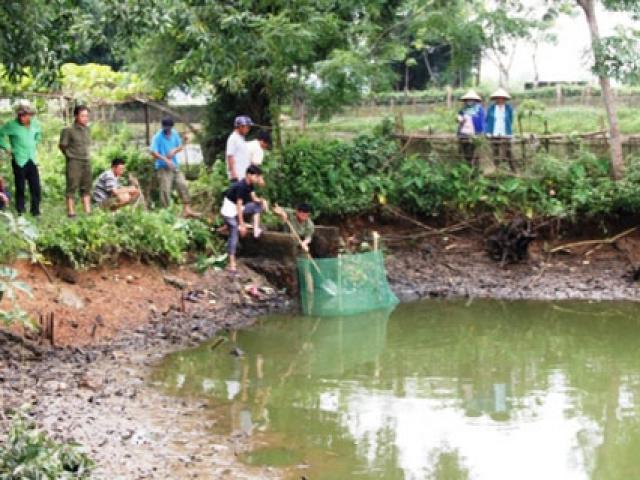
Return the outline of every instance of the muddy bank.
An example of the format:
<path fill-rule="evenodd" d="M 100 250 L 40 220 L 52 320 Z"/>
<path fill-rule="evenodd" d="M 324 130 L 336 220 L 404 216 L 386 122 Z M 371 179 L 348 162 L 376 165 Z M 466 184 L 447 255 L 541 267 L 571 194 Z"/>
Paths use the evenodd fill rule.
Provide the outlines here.
<path fill-rule="evenodd" d="M 544 240 L 537 240 L 529 247 L 529 258 L 524 262 L 502 266 L 489 258 L 484 249 L 484 241 L 477 236 L 455 237 L 440 237 L 419 241 L 410 248 L 391 248 L 386 255 L 387 272 L 391 286 L 402 301 L 412 301 L 424 298 L 491 298 L 509 300 L 591 300 L 595 301 L 616 300 L 640 300 L 640 289 L 632 277 L 634 252 L 640 252 L 640 237 L 627 238 L 624 242 L 607 245 L 587 245 L 558 253 L 548 254 L 549 247 Z"/>
<path fill-rule="evenodd" d="M 128 328 L 106 341 L 89 345 L 52 348 L 46 345 L 28 344 L 29 348 L 11 342 L 0 345 L 0 396 L 4 413 L 25 403 L 30 404 L 33 417 L 57 439 L 78 441 L 98 464 L 94 478 L 111 479 L 255 478 L 260 479 L 278 478 L 276 470 L 242 466 L 235 456 L 249 447 L 248 439 L 240 434 L 222 436 L 211 433 L 217 418 L 205 418 L 205 406 L 201 401 L 177 400 L 164 396 L 147 383 L 147 379 L 153 365 L 168 352 L 195 345 L 217 334 L 251 325 L 256 317 L 273 311 L 292 308 L 287 298 L 270 287 L 263 278 L 245 268 L 237 278 L 231 279 L 223 272 L 209 273 L 195 282 L 189 274 L 185 280 L 174 276 L 175 284 L 171 298 L 185 298 L 182 302 L 172 302 L 164 313 L 153 309 L 137 321 L 137 326 Z"/>
<path fill-rule="evenodd" d="M 166 353 L 198 344 L 219 333 L 249 327 L 259 315 L 296 308 L 296 301 L 277 291 L 261 276 L 244 267 L 240 276 L 232 280 L 224 272 L 210 272 L 201 278 L 187 270 L 158 271 L 144 266 L 123 265 L 78 277 L 73 284 L 59 278 L 50 286 L 36 271 L 25 272 L 40 294 L 34 309 L 56 309 L 57 341 L 68 346 L 53 348 L 44 343 L 31 350 L 14 343 L 0 344 L 0 395 L 4 412 L 26 402 L 32 405 L 33 416 L 57 439 L 79 441 L 97 462 L 96 479 L 180 479 L 189 478 L 270 479 L 283 477 L 278 470 L 244 466 L 237 461 L 237 454 L 251 447 L 248 438 L 237 432 L 227 436 L 211 433 L 217 421 L 201 400 L 178 400 L 163 395 L 147 383 L 150 371 Z M 472 235 L 438 236 L 412 240 L 403 246 L 387 245 L 387 272 L 393 289 L 404 302 L 433 297 L 489 297 L 503 299 L 529 299 L 638 300 L 640 291 L 628 275 L 634 264 L 630 255 L 640 243 L 640 238 L 632 236 L 623 243 L 577 249 L 549 255 L 542 239 L 532 244 L 528 261 L 502 267 L 487 257 L 481 238 Z M 69 304 L 75 296 L 85 303 L 82 308 Z M 60 292 L 72 293 L 63 298 Z"/>

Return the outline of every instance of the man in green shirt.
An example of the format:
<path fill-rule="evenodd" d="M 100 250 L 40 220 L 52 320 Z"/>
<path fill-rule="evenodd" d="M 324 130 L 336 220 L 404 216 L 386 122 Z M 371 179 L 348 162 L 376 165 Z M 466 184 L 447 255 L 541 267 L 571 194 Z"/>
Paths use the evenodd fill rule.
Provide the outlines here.
<path fill-rule="evenodd" d="M 66 205 L 69 218 L 75 217 L 75 194 L 79 190 L 85 213 L 89 214 L 91 210 L 90 193 L 92 185 L 92 175 L 90 159 L 90 149 L 91 139 L 88 125 L 89 121 L 89 108 L 83 105 L 79 105 L 74 108 L 74 122 L 72 126 L 64 128 L 61 132 L 59 146 L 66 159 Z"/>
<path fill-rule="evenodd" d="M 0 148 L 6 151 L 11 155 L 15 184 L 16 208 L 19 216 L 25 212 L 25 182 L 29 184 L 30 198 L 30 211 L 33 216 L 40 216 L 41 187 L 36 155 L 36 147 L 41 139 L 41 129 L 38 121 L 32 118 L 36 112 L 28 102 L 20 102 L 16 109 L 16 118 L 5 123 L 0 129 Z"/>
<path fill-rule="evenodd" d="M 314 224 L 310 217 L 311 215 L 312 209 L 310 205 L 306 203 L 301 203 L 295 208 L 297 209 L 283 208 L 277 206 L 273 208 L 273 212 L 281 218 L 286 223 L 288 221 L 303 242 L 301 246 L 305 252 L 309 252 L 309 246 L 312 240 L 315 228 Z"/>

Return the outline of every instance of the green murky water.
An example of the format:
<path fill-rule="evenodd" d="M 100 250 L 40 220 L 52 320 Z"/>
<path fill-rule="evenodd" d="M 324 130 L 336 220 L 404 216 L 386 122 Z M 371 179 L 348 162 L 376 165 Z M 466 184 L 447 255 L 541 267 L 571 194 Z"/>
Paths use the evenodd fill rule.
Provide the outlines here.
<path fill-rule="evenodd" d="M 154 376 L 171 394 L 209 397 L 213 417 L 222 420 L 218 427 L 223 433 L 243 432 L 255 439 L 256 449 L 242 458 L 246 463 L 286 467 L 289 478 L 317 480 L 366 479 L 520 479 L 640 479 L 640 305 L 625 303 L 552 303 L 477 301 L 472 303 L 432 301 L 398 307 L 393 313 L 373 313 L 357 317 L 326 319 L 284 316 L 265 317 L 256 327 L 213 349 L 210 344 L 169 356 Z M 235 345 L 246 353 L 241 358 L 228 354 Z"/>

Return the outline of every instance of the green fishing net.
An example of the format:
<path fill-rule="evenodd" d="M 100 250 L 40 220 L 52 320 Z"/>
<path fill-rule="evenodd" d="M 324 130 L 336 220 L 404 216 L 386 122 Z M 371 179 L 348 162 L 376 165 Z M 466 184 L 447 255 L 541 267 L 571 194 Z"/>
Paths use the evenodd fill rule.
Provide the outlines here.
<path fill-rule="evenodd" d="M 398 303 L 398 299 L 391 290 L 387 280 L 383 254 L 379 250 L 370 252 L 357 254 L 340 255 L 336 258 L 317 259 L 313 260 L 299 257 L 297 263 L 302 309 L 305 315 L 328 316 L 351 315 L 368 311 L 392 307 Z"/>

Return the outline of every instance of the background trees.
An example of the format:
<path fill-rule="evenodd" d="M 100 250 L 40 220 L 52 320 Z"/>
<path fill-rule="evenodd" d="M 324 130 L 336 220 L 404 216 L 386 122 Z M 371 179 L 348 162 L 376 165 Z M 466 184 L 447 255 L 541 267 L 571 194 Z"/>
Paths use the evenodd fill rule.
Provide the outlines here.
<path fill-rule="evenodd" d="M 85 10 L 77 8 L 79 3 L 71 0 L 20 0 L 22 1 L 0 2 L 0 62 L 4 67 L 3 75 L 14 81 L 30 73 L 44 83 L 52 83 L 57 76 L 60 65 L 68 58 L 78 52 L 88 48 L 91 42 L 91 19 Z"/>
<path fill-rule="evenodd" d="M 304 116 L 327 116 L 372 91 L 444 85 L 463 85 L 478 82 L 481 55 L 492 57 L 501 71 L 502 83 L 508 83 L 509 71 L 518 41 L 542 42 L 553 40 L 545 33 L 559 13 L 571 9 L 585 13 L 592 36 L 595 72 L 599 75 L 611 132 L 613 176 L 620 178 L 623 168 L 616 117 L 608 79 L 637 80 L 640 58 L 637 53 L 639 33 L 627 28 L 613 36 L 600 38 L 595 9 L 598 0 L 542 0 L 536 5 L 524 0 L 326 0 L 265 1 L 173 0 L 36 0 L 8 2 L 0 4 L 0 74 L 15 84 L 28 76 L 30 84 L 54 84 L 62 62 L 98 62 L 137 72 L 162 93 L 178 87 L 206 94 L 211 101 L 205 143 L 212 147 L 212 154 L 219 151 L 235 114 L 248 113 L 261 125 L 277 125 L 283 105 L 295 104 Z M 633 0 L 599 0 L 604 8 L 640 15 L 640 4 Z"/>

